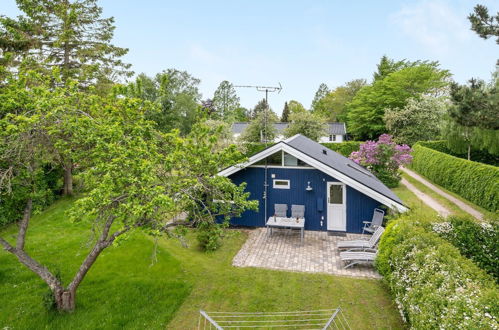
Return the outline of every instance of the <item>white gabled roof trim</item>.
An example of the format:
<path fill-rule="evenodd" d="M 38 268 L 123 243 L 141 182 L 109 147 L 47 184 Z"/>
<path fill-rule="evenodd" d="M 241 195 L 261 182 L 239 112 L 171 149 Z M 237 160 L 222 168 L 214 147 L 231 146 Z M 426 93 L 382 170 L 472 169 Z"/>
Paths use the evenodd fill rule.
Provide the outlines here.
<path fill-rule="evenodd" d="M 284 141 L 282 141 L 250 157 L 247 162 L 235 165 L 221 171 L 217 174 L 219 175 L 227 177 L 250 165 L 271 155 L 274 153 L 282 150 L 307 163 L 313 167 L 333 177 L 357 190 L 389 207 L 397 210 L 400 212 L 404 212 L 408 210 L 407 207 L 385 196 L 357 181 L 313 158 L 288 145 L 284 142 L 289 141 L 296 137 L 296 135 Z"/>

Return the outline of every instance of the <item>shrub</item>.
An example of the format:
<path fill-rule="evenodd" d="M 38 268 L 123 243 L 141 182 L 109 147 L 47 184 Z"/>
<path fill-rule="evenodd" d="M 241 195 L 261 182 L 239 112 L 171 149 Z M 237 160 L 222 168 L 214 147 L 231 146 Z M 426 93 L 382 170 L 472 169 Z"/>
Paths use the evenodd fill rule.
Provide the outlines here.
<path fill-rule="evenodd" d="M 472 202 L 490 211 L 494 212 L 498 209 L 499 203 L 499 168 L 494 166 L 479 163 L 458 158 L 423 146 L 418 142 L 413 148 L 413 160 L 411 168 L 434 182 Z"/>
<path fill-rule="evenodd" d="M 496 282 L 499 282 L 499 223 L 495 220 L 490 223 L 484 222 L 478 222 L 470 218 L 454 217 L 447 218 L 446 222 L 434 224 L 432 229 L 440 236 L 448 241 L 458 248 L 461 254 L 471 259 L 481 268 L 496 278 Z"/>
<path fill-rule="evenodd" d="M 355 162 L 365 167 L 375 174 L 377 178 L 389 187 L 396 187 L 401 179 L 397 169 L 402 165 L 410 163 L 412 159 L 410 146 L 404 145 L 398 145 L 392 141 L 392 137 L 387 134 L 382 134 L 378 139 L 378 141 L 367 141 L 360 146 L 360 150 L 350 154 L 349 158 Z"/>
<path fill-rule="evenodd" d="M 227 223 L 220 224 L 207 221 L 204 221 L 199 224 L 197 234 L 197 239 L 201 247 L 206 251 L 214 251 L 218 249 L 222 244 L 222 238 L 225 226 L 227 228 Z"/>
<path fill-rule="evenodd" d="M 448 242 L 429 231 L 408 216 L 390 222 L 381 240 L 376 265 L 381 274 L 383 274 L 404 320 L 414 329 L 490 329 L 497 328 L 499 315 L 499 308 L 497 304 L 499 297 L 499 290 L 490 276 L 468 259 L 462 256 L 457 249 Z"/>
<path fill-rule="evenodd" d="M 448 142 L 445 140 L 438 140 L 436 141 L 422 141 L 418 143 L 422 146 L 454 156 L 460 158 L 467 159 L 467 153 L 457 153 L 452 151 L 448 146 Z M 473 161 L 491 165 L 495 166 L 499 166 L 499 157 L 491 154 L 485 151 L 481 150 L 471 149 L 470 159 Z"/>

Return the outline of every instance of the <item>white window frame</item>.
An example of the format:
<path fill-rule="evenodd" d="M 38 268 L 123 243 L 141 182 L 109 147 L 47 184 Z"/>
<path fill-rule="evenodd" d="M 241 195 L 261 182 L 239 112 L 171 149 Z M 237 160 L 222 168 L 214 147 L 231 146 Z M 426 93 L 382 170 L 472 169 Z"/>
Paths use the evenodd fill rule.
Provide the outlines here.
<path fill-rule="evenodd" d="M 276 189 L 290 189 L 290 180 L 284 179 L 273 179 L 273 188 Z M 287 182 L 287 185 L 276 185 L 276 181 L 285 182 Z"/>

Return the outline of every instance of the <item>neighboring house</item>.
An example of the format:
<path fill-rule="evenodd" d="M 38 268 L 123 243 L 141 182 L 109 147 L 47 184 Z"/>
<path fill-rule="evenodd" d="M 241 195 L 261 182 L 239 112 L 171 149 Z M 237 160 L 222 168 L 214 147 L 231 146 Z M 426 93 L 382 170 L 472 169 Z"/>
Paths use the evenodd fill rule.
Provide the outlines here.
<path fill-rule="evenodd" d="M 318 142 L 324 143 L 325 142 L 342 142 L 346 140 L 346 127 L 344 123 L 331 122 L 333 123 L 327 123 L 328 126 L 327 131 L 327 135 L 320 138 Z M 234 139 L 237 139 L 244 131 L 249 124 L 248 122 L 237 122 L 232 125 L 232 130 Z M 277 135 L 274 142 L 278 142 L 284 140 L 284 130 L 288 127 L 289 123 L 279 122 L 281 123 L 273 123 L 277 131 Z"/>
<path fill-rule="evenodd" d="M 231 219 L 231 224 L 260 227 L 265 225 L 266 219 L 274 215 L 274 204 L 287 204 L 290 211 L 292 204 L 305 205 L 305 230 L 335 231 L 355 233 L 362 233 L 363 221 L 371 221 L 373 210 L 383 205 L 403 213 L 407 208 L 398 197 L 369 171 L 347 158 L 300 134 L 288 139 L 281 141 L 249 158 L 247 162 L 229 167 L 218 173 L 228 177 L 236 184 L 247 183 L 246 191 L 250 192 L 250 199 L 259 200 L 259 211 L 245 211 L 241 217 Z M 263 197 L 267 195 L 267 204 Z"/>

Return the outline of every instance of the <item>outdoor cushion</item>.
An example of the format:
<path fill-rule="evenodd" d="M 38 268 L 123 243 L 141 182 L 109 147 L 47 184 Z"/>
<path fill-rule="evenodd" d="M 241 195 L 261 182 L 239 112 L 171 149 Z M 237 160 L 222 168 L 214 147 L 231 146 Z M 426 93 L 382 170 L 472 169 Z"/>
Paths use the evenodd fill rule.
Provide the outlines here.
<path fill-rule="evenodd" d="M 275 204 L 274 208 L 275 210 L 274 215 L 280 217 L 287 217 L 288 204 Z"/>
<path fill-rule="evenodd" d="M 304 218 L 305 206 L 303 205 L 292 205 L 291 208 L 291 217 L 294 218 Z"/>

